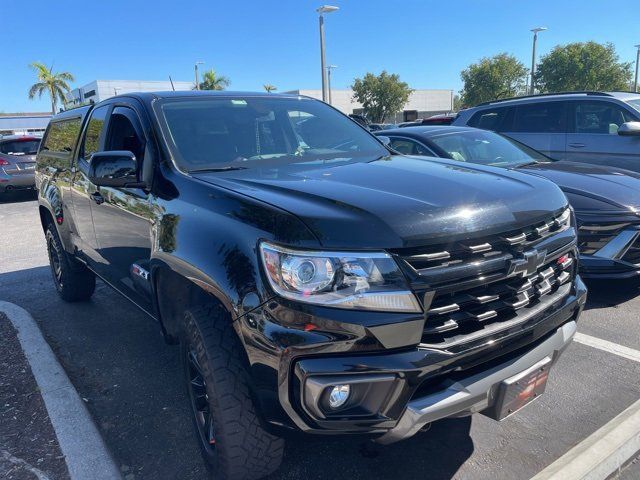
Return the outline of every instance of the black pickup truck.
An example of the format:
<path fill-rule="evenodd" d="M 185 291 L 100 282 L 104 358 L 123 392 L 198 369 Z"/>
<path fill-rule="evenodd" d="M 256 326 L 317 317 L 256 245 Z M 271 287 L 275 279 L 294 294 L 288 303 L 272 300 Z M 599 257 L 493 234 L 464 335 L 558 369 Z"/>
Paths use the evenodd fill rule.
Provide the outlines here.
<path fill-rule="evenodd" d="M 216 476 L 228 479 L 260 478 L 278 468 L 287 432 L 297 430 L 322 434 L 366 434 L 383 445 L 412 436 L 435 420 L 480 412 L 500 421 L 543 393 L 549 369 L 572 339 L 587 292 L 577 273 L 575 219 L 564 195 L 553 183 L 534 176 L 442 159 L 396 155 L 357 123 L 320 101 L 292 95 L 191 92 L 127 94 L 56 115 L 47 129 L 37 159 L 40 219 L 45 232 L 55 286 L 65 301 L 89 300 L 99 277 L 158 322 L 167 342 L 179 344 L 196 430 L 204 456 Z"/>

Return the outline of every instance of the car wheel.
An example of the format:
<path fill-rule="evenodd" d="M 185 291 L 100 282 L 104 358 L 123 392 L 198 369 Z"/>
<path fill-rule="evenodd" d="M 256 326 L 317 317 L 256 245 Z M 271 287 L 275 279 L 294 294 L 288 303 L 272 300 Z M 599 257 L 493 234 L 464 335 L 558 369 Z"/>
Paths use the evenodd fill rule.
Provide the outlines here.
<path fill-rule="evenodd" d="M 74 302 L 87 300 L 94 294 L 96 282 L 95 275 L 86 267 L 73 258 L 64 250 L 55 226 L 50 224 L 47 228 L 46 233 L 46 238 L 47 248 L 52 275 L 55 286 L 58 293 L 62 299 L 68 302 Z"/>
<path fill-rule="evenodd" d="M 185 311 L 184 327 L 181 339 L 181 353 L 185 378 L 193 415 L 193 419 L 203 456 L 214 478 L 229 480 L 240 480 L 259 479 L 275 471 L 281 463 L 284 446 L 284 440 L 269 433 L 261 425 L 250 391 L 250 384 L 247 363 L 243 348 L 223 310 L 217 306 L 204 306 Z"/>

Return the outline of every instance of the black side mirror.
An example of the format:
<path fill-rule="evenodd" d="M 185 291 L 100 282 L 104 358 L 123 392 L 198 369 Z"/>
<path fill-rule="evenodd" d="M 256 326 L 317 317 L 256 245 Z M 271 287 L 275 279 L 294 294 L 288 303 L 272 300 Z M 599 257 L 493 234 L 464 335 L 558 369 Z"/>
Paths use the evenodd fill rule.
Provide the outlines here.
<path fill-rule="evenodd" d="M 628 122 L 624 123 L 619 127 L 618 131 L 618 135 L 627 136 L 640 136 L 640 122 L 636 122 L 632 121 L 633 122 Z"/>
<path fill-rule="evenodd" d="M 105 152 L 97 152 L 91 156 L 89 171 L 89 179 L 94 185 L 99 186 L 112 187 L 119 188 L 134 187 L 142 188 L 137 176 L 137 163 L 135 155 L 129 151 L 107 151 Z"/>

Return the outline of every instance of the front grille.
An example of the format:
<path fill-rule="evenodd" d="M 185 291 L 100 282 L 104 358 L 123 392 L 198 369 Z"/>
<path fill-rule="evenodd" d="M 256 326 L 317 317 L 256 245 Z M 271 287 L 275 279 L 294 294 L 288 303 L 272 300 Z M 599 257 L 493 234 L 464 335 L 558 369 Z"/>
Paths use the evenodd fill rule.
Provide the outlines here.
<path fill-rule="evenodd" d="M 469 241 L 454 242 L 422 252 L 415 251 L 403 252 L 400 255 L 412 272 L 412 287 L 422 299 L 426 314 L 426 320 L 421 342 L 423 346 L 445 348 L 487 335 L 524 321 L 540 312 L 550 308 L 569 292 L 576 267 L 575 232 L 570 226 L 570 215 L 567 209 L 563 214 L 520 230 Z"/>
<path fill-rule="evenodd" d="M 580 253 L 586 255 L 592 255 L 602 248 L 624 230 L 630 226 L 630 223 L 615 223 L 611 224 L 584 224 L 579 227 L 578 236 L 578 245 Z"/>
<path fill-rule="evenodd" d="M 439 267 L 450 267 L 467 262 L 490 259 L 494 260 L 511 247 L 522 250 L 537 244 L 542 240 L 568 228 L 570 219 L 570 212 L 567 208 L 562 214 L 548 220 L 530 226 L 526 228 L 507 232 L 497 236 L 482 238 L 471 241 L 461 241 L 449 243 L 444 249 L 432 248 L 427 252 L 418 252 L 404 256 L 404 260 L 417 271 Z"/>
<path fill-rule="evenodd" d="M 422 340 L 423 344 L 449 346 L 464 340 L 469 335 L 484 331 L 493 325 L 508 326 L 510 321 L 518 321 L 549 299 L 553 299 L 560 290 L 563 285 L 569 285 L 573 274 L 574 257 L 569 253 L 546 263 L 537 271 L 530 276 L 510 278 L 467 290 L 435 296 L 429 309 Z M 559 264 L 559 259 L 565 260 Z"/>
<path fill-rule="evenodd" d="M 637 238 L 622 257 L 622 260 L 636 265 L 640 264 L 640 238 Z"/>

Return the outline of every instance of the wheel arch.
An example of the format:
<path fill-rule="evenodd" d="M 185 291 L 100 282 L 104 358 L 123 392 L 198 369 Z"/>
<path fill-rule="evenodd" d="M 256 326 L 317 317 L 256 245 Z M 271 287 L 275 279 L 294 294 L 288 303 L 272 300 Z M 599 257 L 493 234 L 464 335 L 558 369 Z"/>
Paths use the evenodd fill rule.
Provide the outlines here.
<path fill-rule="evenodd" d="M 182 317 L 185 310 L 194 305 L 211 304 L 218 304 L 227 315 L 227 320 L 233 322 L 237 316 L 232 300 L 219 289 L 215 287 L 213 282 L 201 272 L 186 272 L 176 269 L 174 265 L 161 262 L 153 266 L 151 274 L 153 282 L 155 308 L 162 331 L 166 341 L 171 344 L 177 344 L 180 338 Z"/>

